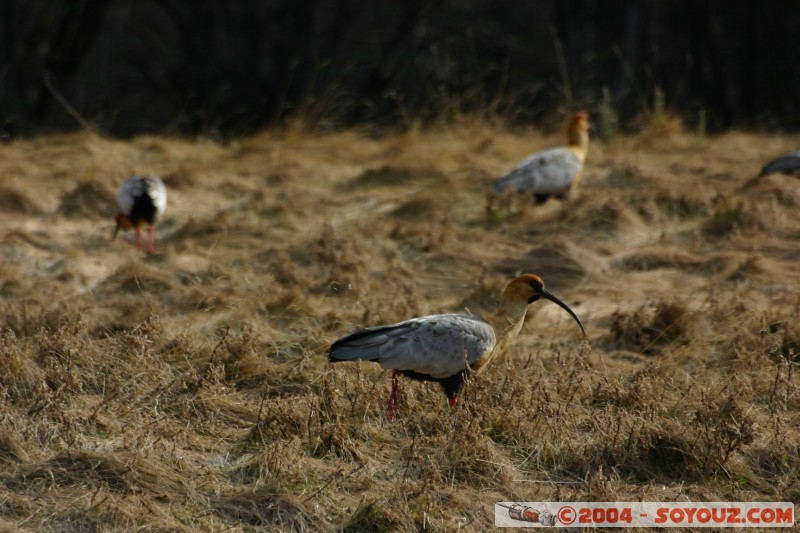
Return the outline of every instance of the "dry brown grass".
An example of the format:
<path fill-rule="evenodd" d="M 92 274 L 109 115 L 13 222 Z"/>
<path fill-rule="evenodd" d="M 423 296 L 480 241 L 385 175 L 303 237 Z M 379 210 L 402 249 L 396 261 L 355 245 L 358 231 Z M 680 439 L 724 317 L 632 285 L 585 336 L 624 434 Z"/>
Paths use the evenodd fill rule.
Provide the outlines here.
<path fill-rule="evenodd" d="M 294 130 L 269 132 L 221 146 L 209 141 L 144 137 L 121 143 L 83 134 L 49 136 L 0 146 L 2 253 L 0 357 L 0 527 L 30 531 L 221 530 L 485 530 L 492 525 L 494 502 L 505 500 L 800 500 L 800 384 L 800 268 L 800 181 L 774 175 L 747 189 L 739 189 L 770 157 L 800 144 L 800 139 L 735 133 L 707 140 L 673 131 L 669 140 L 626 138 L 592 146 L 582 187 L 569 202 L 486 213 L 485 193 L 490 182 L 532 150 L 560 142 L 537 132 L 512 134 L 494 126 L 468 121 L 455 127 L 414 130 L 377 139 L 353 131 L 319 136 Z M 468 383 L 458 408 L 451 411 L 435 385 L 402 382 L 400 419 L 389 424 L 384 416 L 389 377 L 373 364 L 328 366 L 325 352 L 331 340 L 358 327 L 387 323 L 426 313 L 491 307 L 504 281 L 521 271 L 538 273 L 581 316 L 589 335 L 583 345 L 568 317 L 552 304 L 536 303 L 516 345 L 503 361 Z M 128 236 L 111 241 L 114 190 L 132 172 L 164 175 L 170 189 L 169 208 L 158 232 L 159 256 L 138 257 Z"/>

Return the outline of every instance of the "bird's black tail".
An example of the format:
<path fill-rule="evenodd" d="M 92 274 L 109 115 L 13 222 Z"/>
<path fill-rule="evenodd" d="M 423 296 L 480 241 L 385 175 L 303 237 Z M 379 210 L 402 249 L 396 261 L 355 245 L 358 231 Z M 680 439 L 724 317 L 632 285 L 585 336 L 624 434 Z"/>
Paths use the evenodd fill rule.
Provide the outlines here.
<path fill-rule="evenodd" d="M 328 355 L 329 362 L 334 362 L 358 360 L 376 361 L 378 359 L 376 353 L 378 348 L 387 340 L 386 333 L 393 330 L 393 326 L 383 326 L 379 327 L 367 328 L 355 332 L 336 340 L 331 346 Z"/>

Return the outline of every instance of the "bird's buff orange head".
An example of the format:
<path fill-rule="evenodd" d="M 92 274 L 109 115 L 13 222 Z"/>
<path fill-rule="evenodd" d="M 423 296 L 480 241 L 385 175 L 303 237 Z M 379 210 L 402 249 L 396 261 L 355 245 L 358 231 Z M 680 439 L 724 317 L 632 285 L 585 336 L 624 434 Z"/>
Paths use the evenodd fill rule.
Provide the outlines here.
<path fill-rule="evenodd" d="M 569 313 L 578 324 L 585 336 L 585 330 L 580 320 L 574 312 L 563 302 L 544 288 L 544 282 L 540 277 L 534 274 L 524 274 L 509 282 L 505 290 L 505 294 L 524 299 L 530 304 L 542 298 L 549 300 L 556 304 Z"/>
<path fill-rule="evenodd" d="M 133 229 L 133 224 L 128 216 L 122 213 L 119 213 L 116 218 L 116 225 L 111 239 L 114 239 L 121 228 L 124 232 Z"/>
<path fill-rule="evenodd" d="M 590 120 L 589 113 L 585 111 L 577 111 L 571 118 L 569 122 L 568 129 L 570 131 L 587 131 L 590 126 Z"/>

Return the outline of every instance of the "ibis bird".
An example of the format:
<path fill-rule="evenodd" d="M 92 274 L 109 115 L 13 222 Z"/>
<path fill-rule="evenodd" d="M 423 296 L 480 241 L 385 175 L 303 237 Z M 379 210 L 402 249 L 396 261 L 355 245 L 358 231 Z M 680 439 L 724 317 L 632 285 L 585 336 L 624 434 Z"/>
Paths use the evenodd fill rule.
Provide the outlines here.
<path fill-rule="evenodd" d="M 581 175 L 589 144 L 589 116 L 587 112 L 581 111 L 574 114 L 568 124 L 567 131 L 568 145 L 564 147 L 554 148 L 534 153 L 529 156 L 508 174 L 493 183 L 492 194 L 499 195 L 509 191 L 533 194 L 536 203 L 542 203 L 551 196 L 563 199 L 571 189 L 576 187 Z"/>
<path fill-rule="evenodd" d="M 121 186 L 118 199 L 120 211 L 116 218 L 116 225 L 113 236 L 115 237 L 120 229 L 127 231 L 131 229 L 135 230 L 135 241 L 137 250 L 150 254 L 155 254 L 154 241 L 154 235 L 156 220 L 165 212 L 167 200 L 167 192 L 163 181 L 157 177 L 148 177 L 136 176 L 128 179 Z M 147 244 L 144 248 L 141 233 L 141 229 L 144 225 L 147 229 Z"/>
<path fill-rule="evenodd" d="M 763 167 L 760 176 L 763 176 L 774 173 L 782 173 L 800 177 L 800 149 L 783 155 L 773 160 Z"/>
<path fill-rule="evenodd" d="M 564 303 L 544 288 L 543 279 L 533 274 L 524 274 L 509 282 L 502 293 L 498 307 L 494 313 L 483 316 L 471 314 L 442 314 L 419 317 L 391 325 L 362 329 L 336 340 L 330 347 L 329 362 L 360 360 L 378 362 L 382 368 L 392 370 L 392 389 L 388 407 L 388 418 L 394 420 L 397 407 L 397 380 L 401 375 L 414 380 L 438 382 L 447 396 L 450 407 L 455 407 L 459 393 L 469 372 L 479 372 L 507 348 L 520 332 L 529 304 L 542 298 L 552 301 L 567 311 L 578 324 L 585 336 L 583 325 L 575 313 Z"/>

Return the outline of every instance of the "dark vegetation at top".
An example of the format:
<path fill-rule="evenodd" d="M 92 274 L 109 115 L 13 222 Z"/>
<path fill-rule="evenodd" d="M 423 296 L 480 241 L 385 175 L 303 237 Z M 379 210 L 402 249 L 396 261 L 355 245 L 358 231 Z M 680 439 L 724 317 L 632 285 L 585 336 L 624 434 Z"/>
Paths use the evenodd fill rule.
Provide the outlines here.
<path fill-rule="evenodd" d="M 0 5 L 0 132 L 4 137 L 78 128 L 78 115 L 105 133 L 122 136 L 155 131 L 184 134 L 201 133 L 235 136 L 298 118 L 326 128 L 367 124 L 384 127 L 437 119 L 452 113 L 477 112 L 503 117 L 511 123 L 546 120 L 560 110 L 581 107 L 612 117 L 625 127 L 634 127 L 656 98 L 701 131 L 730 128 L 797 129 L 800 124 L 800 42 L 795 38 L 800 21 L 800 5 L 790 0 L 763 2 L 752 0 L 659 2 L 655 0 L 543 0 L 516 2 L 510 0 L 341 2 L 269 0 L 240 0 L 236 2 L 117 0 L 9 0 Z"/>

